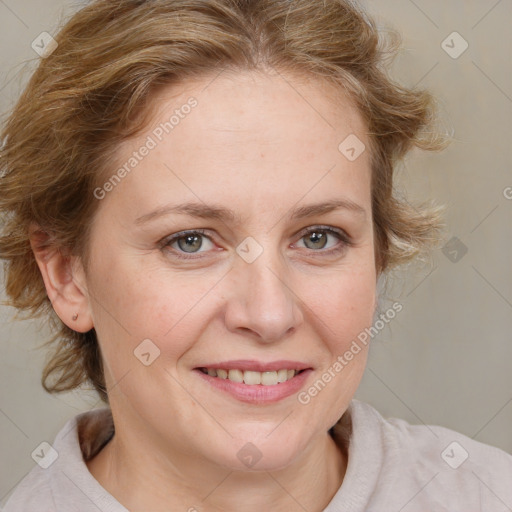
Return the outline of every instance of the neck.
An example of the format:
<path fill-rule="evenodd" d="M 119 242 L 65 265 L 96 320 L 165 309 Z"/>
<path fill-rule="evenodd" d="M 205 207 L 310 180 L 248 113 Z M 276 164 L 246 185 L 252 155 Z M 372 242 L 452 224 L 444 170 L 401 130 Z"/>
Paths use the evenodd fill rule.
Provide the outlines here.
<path fill-rule="evenodd" d="M 317 512 L 324 510 L 342 484 L 347 464 L 347 448 L 338 446 L 327 432 L 310 443 L 307 449 L 288 466 L 274 471 L 232 471 L 204 460 L 196 460 L 188 454 L 176 454 L 171 458 L 162 455 L 162 451 L 148 443 L 140 443 L 140 436 L 132 436 L 127 432 L 117 430 L 112 440 L 93 458 L 87 462 L 88 469 L 98 482 L 125 507 L 133 512 L 180 510 L 195 512 L 206 510 L 213 512 L 241 510 L 249 512 L 259 512 L 270 507 L 274 512 L 284 512 L 294 508 Z"/>

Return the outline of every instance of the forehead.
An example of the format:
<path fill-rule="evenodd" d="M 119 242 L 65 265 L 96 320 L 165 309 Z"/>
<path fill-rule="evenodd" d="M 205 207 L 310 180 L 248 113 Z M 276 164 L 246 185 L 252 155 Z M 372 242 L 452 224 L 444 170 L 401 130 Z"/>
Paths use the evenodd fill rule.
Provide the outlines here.
<path fill-rule="evenodd" d="M 200 108 L 194 108 L 195 127 L 205 130 L 220 131 L 224 128 L 231 133 L 237 131 L 243 135 L 245 129 L 254 131 L 244 133 L 253 137 L 268 135 L 282 135 L 282 124 L 292 121 L 301 120 L 298 124 L 287 126 L 287 133 L 309 133 L 312 137 L 314 128 L 323 137 L 329 131 L 342 135 L 348 128 L 364 134 L 365 127 L 359 112 L 345 90 L 340 86 L 336 86 L 321 79 L 283 72 L 237 71 L 229 70 L 176 84 L 162 86 L 156 90 L 148 102 L 151 115 L 151 125 L 156 126 L 166 112 L 182 108 L 190 97 L 195 97 Z M 220 134 L 225 138 L 229 136 Z"/>
<path fill-rule="evenodd" d="M 226 72 L 159 88 L 150 99 L 150 120 L 142 133 L 122 144 L 115 153 L 116 166 L 124 165 L 137 150 L 150 142 L 151 150 L 130 170 L 124 194 L 131 194 L 134 202 L 143 190 L 152 194 L 156 202 L 179 190 L 191 198 L 209 200 L 209 193 L 221 194 L 227 200 L 244 195 L 253 199 L 272 193 L 290 195 L 290 200 L 299 201 L 304 194 L 324 196 L 326 191 L 340 187 L 363 191 L 369 190 L 369 157 L 366 151 L 355 161 L 350 161 L 340 150 L 340 143 L 355 135 L 362 144 L 368 146 L 366 127 L 356 107 L 344 92 L 324 82 L 282 73 L 267 74 L 260 72 Z"/>

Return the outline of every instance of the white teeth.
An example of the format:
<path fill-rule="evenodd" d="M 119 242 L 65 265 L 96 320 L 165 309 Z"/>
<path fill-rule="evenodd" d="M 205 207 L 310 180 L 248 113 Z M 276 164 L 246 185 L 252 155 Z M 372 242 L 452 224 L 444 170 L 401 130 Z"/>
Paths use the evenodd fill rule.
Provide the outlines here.
<path fill-rule="evenodd" d="M 285 382 L 287 379 L 288 381 L 288 372 L 286 369 L 282 369 L 277 372 L 277 379 L 278 383 Z"/>
<path fill-rule="evenodd" d="M 228 373 L 228 379 L 232 381 L 242 383 L 244 379 L 243 373 L 241 370 L 231 369 L 230 369 Z"/>
<path fill-rule="evenodd" d="M 243 378 L 244 383 L 250 385 L 254 385 L 261 384 L 262 382 L 262 375 L 260 372 L 252 371 L 245 371 L 244 374 L 244 380 Z"/>
<path fill-rule="evenodd" d="M 300 371 L 298 370 L 294 370 L 282 369 L 278 371 L 256 372 L 258 371 L 244 371 L 236 369 L 225 370 L 225 369 L 200 368 L 202 372 L 210 376 L 229 380 L 240 383 L 244 383 L 247 385 L 258 385 L 273 386 L 291 379 Z"/>
<path fill-rule="evenodd" d="M 261 380 L 263 385 L 268 385 L 266 386 L 273 385 L 277 385 L 278 383 L 278 378 L 277 373 L 278 372 L 274 371 L 272 372 L 264 372 L 263 371 Z M 294 373 L 293 369 L 292 372 Z"/>

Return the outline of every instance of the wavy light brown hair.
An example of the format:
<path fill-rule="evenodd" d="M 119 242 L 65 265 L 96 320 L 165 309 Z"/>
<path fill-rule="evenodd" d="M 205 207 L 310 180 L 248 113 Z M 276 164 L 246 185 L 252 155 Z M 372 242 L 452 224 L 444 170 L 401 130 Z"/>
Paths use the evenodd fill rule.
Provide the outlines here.
<path fill-rule="evenodd" d="M 407 89 L 393 82 L 383 68 L 387 57 L 396 49 L 392 39 L 384 40 L 371 19 L 347 0 L 96 0 L 73 16 L 55 37 L 59 45 L 49 57 L 42 59 L 5 124 L 1 137 L 4 142 L 0 155 L 0 213 L 1 217 L 0 256 L 4 262 L 8 303 L 32 316 L 44 316 L 53 328 L 52 351 L 43 374 L 43 386 L 49 392 L 69 391 L 90 380 L 104 401 L 108 400 L 95 330 L 80 334 L 67 327 L 57 316 L 52 307 L 30 245 L 29 227 L 33 222 L 49 235 L 50 246 L 80 256 L 87 271 L 89 228 L 98 203 L 92 191 L 103 183 L 113 149 L 144 127 L 152 92 L 161 86 L 226 70 L 236 71 L 273 69 L 328 82 L 351 98 L 367 124 L 372 162 L 372 201 L 377 272 L 381 272 L 407 261 L 439 238 L 438 210 L 409 205 L 393 196 L 393 172 L 396 164 L 413 145 L 428 150 L 440 148 L 443 140 L 431 129 L 434 102 L 426 91 Z"/>

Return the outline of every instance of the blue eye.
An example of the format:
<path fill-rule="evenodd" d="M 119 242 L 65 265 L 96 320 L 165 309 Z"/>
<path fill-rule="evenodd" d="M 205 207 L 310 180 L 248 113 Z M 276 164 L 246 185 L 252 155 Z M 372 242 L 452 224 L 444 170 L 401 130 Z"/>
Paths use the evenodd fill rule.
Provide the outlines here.
<path fill-rule="evenodd" d="M 327 226 L 317 226 L 312 228 L 309 228 L 301 233 L 300 241 L 304 241 L 305 248 L 313 250 L 312 252 L 323 254 L 335 254 L 347 248 L 345 247 L 353 245 L 349 236 L 343 231 Z M 330 243 L 328 239 L 333 238 L 338 239 L 338 242 Z"/>
<path fill-rule="evenodd" d="M 337 254 L 352 245 L 351 238 L 342 230 L 327 226 L 314 226 L 301 231 L 299 241 L 303 241 L 303 245 L 298 247 L 308 249 L 316 256 L 329 255 Z M 183 231 L 170 236 L 161 241 L 160 246 L 162 250 L 166 250 L 172 256 L 181 259 L 197 259 L 202 258 L 201 253 L 207 253 L 216 247 L 209 236 L 206 235 L 206 230 L 199 229 L 197 230 Z"/>
<path fill-rule="evenodd" d="M 209 237 L 206 236 L 204 230 L 193 230 L 195 231 L 180 232 L 164 240 L 164 247 L 169 247 L 178 253 L 195 254 L 206 251 L 199 251 L 210 243 L 210 250 L 213 246 L 213 244 Z M 178 257 L 186 258 L 190 258 L 190 256 L 178 255 Z"/>

